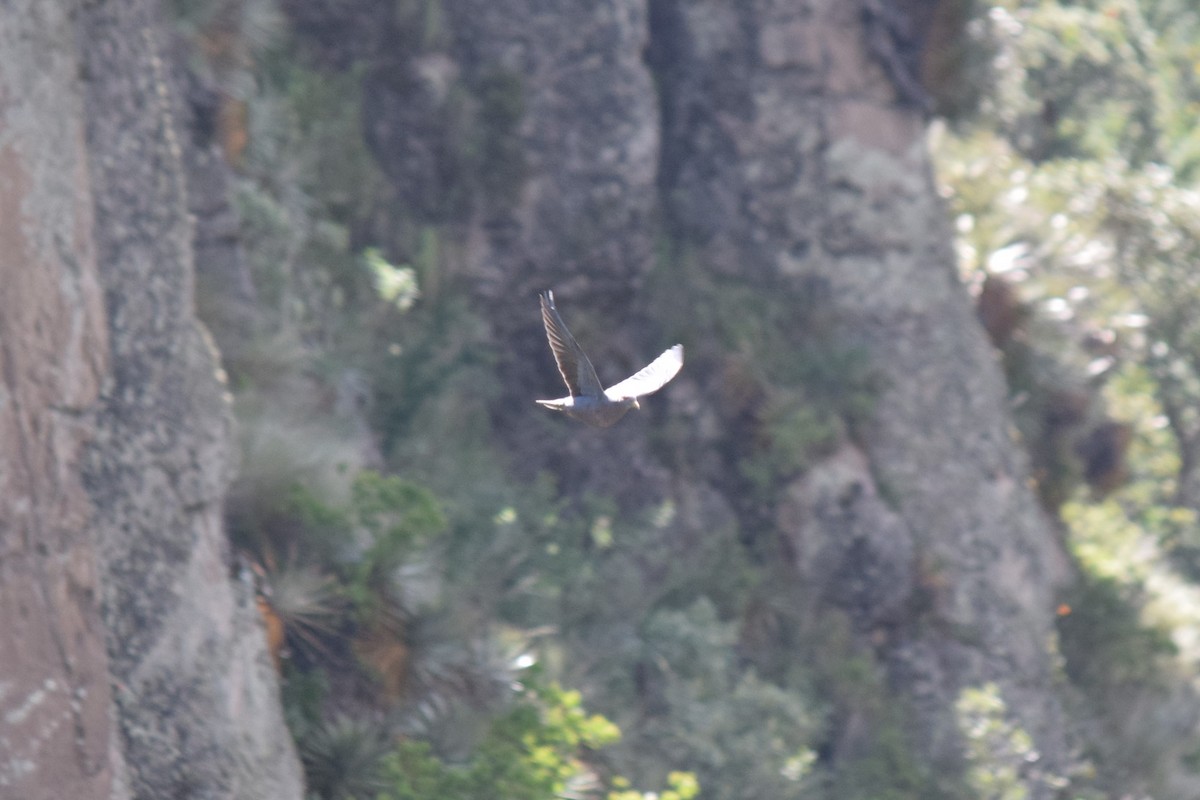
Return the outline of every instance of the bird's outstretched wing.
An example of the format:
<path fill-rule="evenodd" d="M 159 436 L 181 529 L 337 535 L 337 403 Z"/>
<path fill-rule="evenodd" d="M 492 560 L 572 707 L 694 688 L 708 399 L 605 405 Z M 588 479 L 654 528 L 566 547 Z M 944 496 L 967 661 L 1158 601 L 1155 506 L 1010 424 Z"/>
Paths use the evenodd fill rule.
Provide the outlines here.
<path fill-rule="evenodd" d="M 609 399 L 615 401 L 624 398 L 635 398 L 650 394 L 660 389 L 679 372 L 683 364 L 684 348 L 680 343 L 667 350 L 647 366 L 632 376 L 608 388 L 605 393 Z"/>
<path fill-rule="evenodd" d="M 542 316 L 548 340 L 554 355 L 558 368 L 571 396 L 602 396 L 603 388 L 590 361 L 567 328 L 555 306 L 552 292 L 548 291 L 540 296 Z"/>

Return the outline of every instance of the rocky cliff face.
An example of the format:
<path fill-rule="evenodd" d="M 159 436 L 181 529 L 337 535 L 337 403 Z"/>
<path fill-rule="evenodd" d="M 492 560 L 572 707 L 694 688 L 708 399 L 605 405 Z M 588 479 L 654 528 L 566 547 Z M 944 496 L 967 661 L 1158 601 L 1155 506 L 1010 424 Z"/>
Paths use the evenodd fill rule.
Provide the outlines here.
<path fill-rule="evenodd" d="M 881 643 L 878 654 L 928 723 L 927 751 L 936 761 L 952 760 L 957 733 L 951 711 L 959 690 L 997 680 L 1004 700 L 1037 741 L 1043 761 L 1035 768 L 1053 776 L 1066 760 L 1063 721 L 1051 687 L 1051 589 L 1065 574 L 1062 556 L 1026 485 L 1027 467 L 1009 432 L 1002 379 L 954 275 L 950 232 L 932 182 L 920 116 L 903 104 L 893 83 L 867 48 L 862 16 L 852 4 L 766 3 L 734 10 L 724 3 L 657 3 L 660 63 L 671 65 L 664 80 L 665 208 L 682 236 L 701 243 L 698 270 L 770 286 L 793 311 L 783 317 L 775 347 L 797 347 L 803 340 L 804 306 L 816 300 L 836 337 L 865 351 L 880 389 L 872 417 L 859 436 L 866 460 L 839 455 L 784 490 L 777 504 L 777 534 L 790 543 L 802 577 L 854 612 L 859 625 Z M 934 625 L 923 625 L 910 614 L 896 626 L 896 608 L 925 593 Z M 1052 791 L 1031 778 L 1033 797 Z"/>
<path fill-rule="evenodd" d="M 1020 769 L 1033 797 L 1045 797 L 1068 759 L 1064 720 L 1053 689 L 1052 591 L 1066 563 L 1027 486 L 1027 464 L 1010 436 L 1002 378 L 955 275 L 950 230 L 934 187 L 910 75 L 894 74 L 913 59 L 886 56 L 912 42 L 885 40 L 905 18 L 899 4 L 873 4 L 870 19 L 856 3 L 769 1 L 748 3 L 611 0 L 571 11 L 502 0 L 447 4 L 443 31 L 380 60 L 366 97 L 368 136 L 403 199 L 416 186 L 409 210 L 463 242 L 468 283 L 510 359 L 500 363 L 505 387 L 552 386 L 530 304 L 535 289 L 553 286 L 564 308 L 584 307 L 583 339 L 602 342 L 596 363 L 634 365 L 633 343 L 667 327 L 685 337 L 690 361 L 668 395 L 673 429 L 657 445 L 644 418 L 633 420 L 616 436 L 545 428 L 525 413 L 498 411 L 493 424 L 524 470 L 550 470 L 572 490 L 616 497 L 633 509 L 670 499 L 680 510 L 674 544 L 636 566 L 651 583 L 727 523 L 780 549 L 806 592 L 851 614 L 858 632 L 922 722 L 919 747 L 937 765 L 957 764 L 961 742 L 953 708 L 961 690 L 995 681 L 1013 722 L 1033 735 L 1039 756 Z M 787 354 L 801 353 L 815 337 L 867 360 L 872 409 L 828 459 L 805 470 L 778 468 L 769 500 L 748 502 L 743 468 L 773 437 L 767 410 L 817 390 L 790 376 Z M 487 106 L 487 85 L 499 76 L 519 103 L 512 122 L 500 131 L 515 171 L 498 202 L 485 185 L 468 208 L 420 206 L 431 158 L 462 168 L 445 149 L 457 86 Z M 514 394 L 497 407 L 520 410 L 527 396 Z M 891 21 L 868 36 L 868 19 Z M 382 13 L 379 22 L 413 30 Z M 318 4 L 292 3 L 310 14 Z"/>
<path fill-rule="evenodd" d="M 363 134 L 393 185 L 396 215 L 367 238 L 413 251 L 413 229 L 434 232 L 448 256 L 441 292 L 464 287 L 497 345 L 498 394 L 483 413 L 518 476 L 554 473 L 564 494 L 614 498 L 624 513 L 673 508 L 654 541 L 598 588 L 596 629 L 566 632 L 569 647 L 595 647 L 615 625 L 632 630 L 666 576 L 687 574 L 720 546 L 745 547 L 786 576 L 802 609 L 769 610 L 744 625 L 744 650 L 767 646 L 796 661 L 815 657 L 786 647 L 779 618 L 833 608 L 849 620 L 857 645 L 921 724 L 911 738 L 934 765 L 958 768 L 962 749 L 954 708 L 962 690 L 995 681 L 1012 722 L 1032 735 L 1038 759 L 1012 764 L 1034 798 L 1046 797 L 1067 759 L 1065 727 L 1053 686 L 1051 593 L 1062 558 L 1026 484 L 1026 466 L 1009 435 L 1000 374 L 954 275 L 949 231 L 934 190 L 910 86 L 889 74 L 856 4 L 765 0 L 749 3 L 613 0 L 559 7 L 523 0 L 439 3 L 436 25 L 413 4 L 289 0 L 280 4 L 331 69 L 365 61 Z M 193 316 L 193 211 L 222 206 L 218 184 L 190 191 L 205 169 L 179 130 L 159 19 L 150 0 L 85 3 L 24 1 L 0 26 L 0 365 L 0 521 L 3 618 L 0 697 L 0 797 L 300 797 L 301 784 L 248 587 L 230 583 L 219 506 L 230 474 L 229 417 L 213 351 Z M 669 392 L 612 434 L 568 428 L 532 413 L 529 386 L 557 384 L 537 322 L 534 290 L 551 287 L 607 379 L 645 361 L 645 342 L 680 335 L 689 363 Z M 783 443 L 815 396 L 836 412 L 821 447 L 787 449 Z M 814 341 L 843 360 L 831 380 L 795 367 Z M 845 719 L 828 757 L 851 759 L 869 734 Z M 240 284 L 230 291 L 248 305 L 254 293 Z"/>
<path fill-rule="evenodd" d="M 92 511 L 79 468 L 83 449 L 95 430 L 88 417 L 109 368 L 107 333 L 93 238 L 93 214 L 73 26 L 63 5 L 29 2 L 8 11 L 0 32 L 0 280 L 0 359 L 4 378 L 0 396 L 0 548 L 0 640 L 0 796 L 37 798 L 122 796 L 123 761 L 114 726 L 103 620 L 100 612 L 97 543 L 87 530 Z"/>
<path fill-rule="evenodd" d="M 2 506 L 4 636 L 12 641 L 0 657 L 3 761 L 0 796 L 28 798 L 300 797 L 299 768 L 277 704 L 277 688 L 248 586 L 231 584 L 220 506 L 230 472 L 229 417 L 214 353 L 192 309 L 192 234 L 171 96 L 161 55 L 163 31 L 155 5 L 137 0 L 89 4 L 31 2 L 5 12 L 0 39 L 4 223 L 0 226 L 4 387 L 0 406 Z"/>

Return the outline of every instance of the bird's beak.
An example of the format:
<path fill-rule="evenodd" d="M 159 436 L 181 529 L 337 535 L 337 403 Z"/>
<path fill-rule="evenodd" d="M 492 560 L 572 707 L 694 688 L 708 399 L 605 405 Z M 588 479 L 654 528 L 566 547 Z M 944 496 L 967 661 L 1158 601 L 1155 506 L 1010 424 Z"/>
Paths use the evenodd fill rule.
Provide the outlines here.
<path fill-rule="evenodd" d="M 640 410 L 640 404 L 637 398 L 634 398 L 632 408 Z"/>

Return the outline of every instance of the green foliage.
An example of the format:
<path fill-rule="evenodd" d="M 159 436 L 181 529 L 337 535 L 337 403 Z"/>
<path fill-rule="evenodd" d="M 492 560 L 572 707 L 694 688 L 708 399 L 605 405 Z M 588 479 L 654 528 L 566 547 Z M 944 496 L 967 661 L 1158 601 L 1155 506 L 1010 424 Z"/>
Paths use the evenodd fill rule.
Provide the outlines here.
<path fill-rule="evenodd" d="M 842 611 L 827 609 L 801 626 L 793 646 L 811 654 L 811 665 L 805 673 L 790 675 L 791 681 L 810 686 L 825 713 L 821 742 L 827 747 L 843 747 L 826 775 L 827 796 L 839 800 L 938 800 L 955 796 L 957 775 L 944 769 L 939 776 L 915 751 L 911 733 L 914 722 L 905 702 L 889 693 L 882 668 L 857 639 L 849 617 Z"/>
<path fill-rule="evenodd" d="M 769 498 L 785 482 L 811 466 L 822 456 L 830 453 L 844 436 L 844 428 L 838 418 L 824 411 L 818 406 L 805 402 L 794 396 L 780 396 L 773 402 L 769 402 L 761 413 L 759 444 L 750 457 L 739 461 L 738 468 L 760 497 Z"/>
<path fill-rule="evenodd" d="M 423 259 L 413 262 L 429 301 L 402 318 L 394 318 L 379 330 L 380 342 L 370 357 L 369 368 L 375 390 L 372 423 L 382 439 L 383 450 L 393 464 L 420 463 L 423 469 L 473 472 L 471 462 L 487 455 L 480 444 L 490 440 L 488 401 L 499 391 L 491 368 L 493 357 L 483 323 L 461 295 L 437 294 L 425 276 L 434 270 Z M 435 479 L 430 482 L 439 493 L 461 486 L 460 479 L 447 475 L 444 481 Z M 427 247 L 436 249 L 436 238 L 432 237 Z M 432 460 L 423 454 L 438 453 Z"/>
<path fill-rule="evenodd" d="M 613 784 L 616 789 L 607 795 L 607 800 L 691 800 L 699 795 L 700 786 L 693 773 L 676 771 L 668 773 L 667 784 L 670 788 L 664 791 L 651 793 L 625 788 L 626 781 L 620 778 L 614 779 Z"/>
<path fill-rule="evenodd" d="M 1196 751 L 1195 733 L 1182 718 L 1195 715 L 1198 701 L 1178 674 L 1194 661 L 1200 610 L 1190 564 L 1198 504 L 1194 486 L 1200 431 L 1200 323 L 1195 262 L 1200 253 L 1200 205 L 1196 201 L 1200 164 L 1200 84 L 1194 67 L 1200 48 L 1200 14 L 1194 4 L 1168 0 L 1091 0 L 1070 4 L 1042 1 L 1000 3 L 989 16 L 1000 79 L 974 128 L 965 125 L 942 145 L 940 162 L 958 217 L 963 268 L 1002 274 L 1017 287 L 1038 318 L 1052 321 L 1060 333 L 1048 337 L 1045 323 L 1022 329 L 1027 364 L 1009 373 L 1019 400 L 1057 374 L 1074 369 L 1079 387 L 1107 381 L 1105 402 L 1134 432 L 1127 456 L 1131 481 L 1119 494 L 1099 503 L 1060 497 L 1071 549 L 1082 571 L 1078 582 L 1065 596 L 1058 628 L 1066 678 L 1087 700 L 1076 711 L 1091 720 L 1086 741 L 1095 775 L 1077 778 L 1078 790 L 1104 794 L 1189 795 L 1196 775 L 1188 756 Z M 1021 415 L 1042 413 L 1032 402 L 1017 413 Z"/>
<path fill-rule="evenodd" d="M 265 73 L 276 81 L 274 88 L 284 92 L 295 129 L 289 143 L 301 149 L 291 152 L 287 161 L 297 173 L 299 188 L 320 204 L 319 208 L 334 222 L 344 225 L 362 217 L 370 209 L 374 194 L 382 189 L 380 174 L 370 154 L 361 131 L 361 89 L 363 70 L 357 66 L 343 72 L 332 72 L 307 68 L 291 56 L 284 55 L 282 60 L 272 58 Z"/>
<path fill-rule="evenodd" d="M 389 785 L 382 797 L 386 800 L 426 800 L 430 798 L 443 798 L 447 800 L 465 800 L 472 797 L 470 776 L 464 770 L 457 770 L 445 764 L 433 754 L 428 743 L 416 740 L 405 740 L 398 745 L 394 753 L 388 756 L 384 767 Z"/>
<path fill-rule="evenodd" d="M 385 476 L 372 471 L 363 471 L 355 480 L 352 491 L 352 518 L 369 536 L 372 542 L 369 553 L 373 560 L 393 561 L 399 551 L 411 548 L 444 529 L 446 522 L 436 500 L 427 490 L 395 476 Z"/>
<path fill-rule="evenodd" d="M 778 640 L 766 653 L 741 640 L 745 624 L 723 619 L 713 604 L 703 597 L 682 608 L 662 608 L 650 614 L 642 627 L 636 717 L 621 723 L 629 745 L 614 751 L 612 758 L 620 770 L 647 783 L 661 782 L 666 763 L 694 771 L 704 788 L 704 796 L 720 800 L 757 797 L 854 800 L 931 800 L 956 796 L 952 775 L 935 776 L 913 749 L 912 722 L 904 706 L 888 691 L 882 669 L 861 645 L 844 615 L 832 610 L 808 618 L 795 597 L 776 598 L 782 609 L 770 626 Z"/>
<path fill-rule="evenodd" d="M 1153 158 L 1158 129 L 1154 95 L 1145 90 L 1153 67 L 1152 36 L 1134 3 L 1109 2 L 1066 6 L 1052 1 L 997 8 L 992 18 L 998 35 L 1005 39 L 1014 68 L 1001 72 L 992 117 L 1006 136 L 1034 161 L 1071 157 L 1093 157 L 1110 152 L 1114 145 L 1141 160 Z"/>
<path fill-rule="evenodd" d="M 1024 774 L 1037 759 L 1032 738 L 1009 717 L 998 686 L 993 683 L 977 688 L 967 688 L 961 692 L 955 707 L 959 725 L 966 745 L 967 773 L 967 785 L 978 800 L 1025 800 L 1031 795 Z"/>
<path fill-rule="evenodd" d="M 333 556 L 332 538 L 308 534 L 343 527 L 348 523 L 343 512 L 352 477 L 348 468 L 355 458 L 344 438 L 328 426 L 295 419 L 288 414 L 266 409 L 265 404 L 244 397 L 237 402 L 240 460 L 238 480 L 231 486 L 226 505 L 227 524 L 234 544 L 263 563 L 281 558 L 300 547 L 313 554 L 310 562 L 322 563 Z"/>
<path fill-rule="evenodd" d="M 589 754 L 615 743 L 621 734 L 611 721 L 583 710 L 579 693 L 534 680 L 525 686 L 513 707 L 494 721 L 487 735 L 466 764 L 450 765 L 439 759 L 424 742 L 403 740 L 383 764 L 387 788 L 379 794 L 380 800 L 473 800 L 482 796 L 499 800 L 552 800 L 582 792 L 597 795 L 598 778 L 584 760 Z M 675 773 L 671 783 L 675 798 L 686 800 L 696 795 L 696 780 L 685 773 Z M 620 796 L 642 798 L 642 793 L 623 791 Z M 615 781 L 626 788 L 629 782 Z"/>
<path fill-rule="evenodd" d="M 1138 598 L 1112 578 L 1095 577 L 1087 574 L 1065 600 L 1071 612 L 1060 617 L 1058 627 L 1066 672 L 1075 684 L 1082 687 L 1102 703 L 1129 691 L 1132 684 L 1157 685 L 1165 679 L 1161 658 L 1176 653 L 1176 648 L 1167 632 L 1146 626 L 1141 619 Z"/>
<path fill-rule="evenodd" d="M 368 248 L 363 255 L 364 263 L 373 276 L 376 290 L 382 299 L 392 304 L 400 311 L 407 311 L 412 307 L 419 295 L 415 271 L 409 266 L 395 266 L 386 261 L 377 248 Z"/>
<path fill-rule="evenodd" d="M 310 564 L 336 567 L 345 579 L 362 590 L 376 589 L 404 559 L 446 528 L 446 521 L 437 501 L 428 490 L 395 476 L 386 476 L 364 469 L 350 483 L 349 497 L 344 501 L 321 495 L 304 484 L 295 483 L 276 501 L 278 517 L 272 521 L 271 530 L 265 532 L 266 543 L 259 554 L 265 560 L 272 560 L 275 553 L 294 553 Z"/>
<path fill-rule="evenodd" d="M 385 731 L 375 724 L 356 718 L 341 716 L 317 726 L 297 741 L 304 770 L 309 796 L 318 800 L 373 800 L 387 788 L 385 761 L 392 749 Z"/>
<path fill-rule="evenodd" d="M 240 219 L 239 234 L 256 291 L 256 331 L 268 340 L 280 339 L 301 350 L 308 361 L 339 349 L 343 355 L 363 337 L 363 314 L 355 309 L 368 308 L 376 296 L 371 273 L 361 268 L 359 252 L 364 244 L 352 234 L 381 202 L 385 180 L 368 152 L 361 130 L 361 67 L 335 72 L 308 68 L 297 54 L 292 37 L 280 36 L 255 53 L 256 85 L 247 95 L 246 148 L 240 163 L 235 200 Z M 233 357 L 230 372 L 238 379 L 257 380 L 253 364 L 242 364 L 239 355 L 245 343 L 222 343 Z"/>
<path fill-rule="evenodd" d="M 1182 718 L 1192 716 L 1197 702 L 1180 675 L 1196 656 L 1192 631 L 1200 629 L 1200 591 L 1174 570 L 1170 555 L 1193 530 L 1194 511 L 1171 504 L 1178 461 L 1168 431 L 1158 422 L 1145 370 L 1127 369 L 1113 382 L 1120 411 L 1139 422 L 1130 457 L 1138 467 L 1134 479 L 1119 497 L 1100 503 L 1068 503 L 1063 510 L 1073 553 L 1083 570 L 1079 582 L 1066 594 L 1057 626 L 1066 676 L 1086 700 L 1087 713 L 1100 721 L 1103 733 L 1087 740 L 1092 776 L 1082 775 L 1075 783 L 1116 792 L 1174 793 L 1164 787 L 1193 769 L 1186 758 L 1198 745 Z"/>
<path fill-rule="evenodd" d="M 329 676 L 323 669 L 300 669 L 291 664 L 286 664 L 284 670 L 281 685 L 281 700 L 287 725 L 294 739 L 300 740 L 322 724 L 323 708 L 329 694 Z"/>
<path fill-rule="evenodd" d="M 582 708 L 579 692 L 563 690 L 553 685 L 534 688 L 532 696 L 497 721 L 490 735 L 479 749 L 476 759 L 480 787 L 488 786 L 501 797 L 523 798 L 556 797 L 564 794 L 572 780 L 582 776 L 585 771 L 578 754 L 582 748 L 597 749 L 617 741 L 620 732 L 611 722 L 597 715 L 588 715 Z"/>
<path fill-rule="evenodd" d="M 753 500 L 769 503 L 777 489 L 855 434 L 872 415 L 881 388 L 878 374 L 865 349 L 850 338 L 849 326 L 837 318 L 827 284 L 815 278 L 803 286 L 787 285 L 779 291 L 720 276 L 722 271 L 697 263 L 706 257 L 703 250 L 687 242 L 663 236 L 657 242 L 657 261 L 647 291 L 670 337 L 687 341 L 720 342 L 721 360 L 707 369 L 722 371 L 717 388 L 724 399 L 730 450 L 737 455 L 733 465 Z M 709 356 L 702 350 L 691 358 Z"/>
<path fill-rule="evenodd" d="M 395 572 L 406 558 L 411 558 L 418 547 L 446 529 L 446 520 L 435 498 L 425 489 L 393 476 L 384 476 L 368 471 L 360 474 L 353 485 L 352 516 L 356 536 L 364 546 L 361 553 L 353 563 L 348 592 L 362 614 L 370 614 L 389 593 Z"/>
<path fill-rule="evenodd" d="M 318 559 L 325 560 L 322 556 L 332 553 L 326 545 L 326 541 L 337 541 L 339 536 L 354 526 L 354 514 L 350 507 L 328 496 L 324 497 L 304 483 L 297 482 L 290 486 L 285 496 L 286 502 L 285 508 L 296 525 L 292 532 L 306 539 L 305 544 L 320 545 Z"/>
<path fill-rule="evenodd" d="M 739 668 L 734 655 L 735 625 L 719 618 L 713 603 L 701 598 L 682 610 L 662 609 L 649 616 L 642 631 L 644 684 L 654 689 L 642 702 L 661 711 L 626 733 L 634 739 L 638 770 L 651 780 L 660 779 L 665 764 L 681 764 L 694 771 L 709 798 L 808 797 L 813 787 L 814 750 L 818 743 L 819 718 L 803 695 L 763 680 L 753 672 Z"/>
<path fill-rule="evenodd" d="M 874 720 L 875 726 L 863 752 L 839 765 L 831 779 L 832 790 L 828 796 L 842 800 L 929 800 L 951 796 L 931 777 L 929 768 L 914 751 L 909 722 L 901 712 L 886 709 Z M 941 784 L 952 784 L 952 775 L 941 776 Z"/>
<path fill-rule="evenodd" d="M 1175 3 L 1092 2 L 1068 6 L 1043 2 L 1001 6 L 994 14 L 1008 81 L 992 100 L 983 123 L 997 123 L 999 136 L 986 125 L 950 144 L 942 161 L 954 190 L 966 267 L 1005 271 L 1027 286 L 1026 296 L 1082 327 L 1115 332 L 1124 352 L 1155 370 L 1161 391 L 1172 389 L 1171 375 L 1178 372 L 1197 343 L 1190 334 L 1197 290 L 1193 269 L 1200 226 L 1192 181 L 1198 165 L 1200 100 L 1190 58 L 1198 45 L 1179 36 L 1182 31 L 1198 29 L 1195 9 L 1164 12 Z"/>
<path fill-rule="evenodd" d="M 347 500 L 337 503 L 301 485 L 293 485 L 283 498 L 276 498 L 269 527 L 242 538 L 244 545 L 262 568 L 264 601 L 282 626 L 285 654 L 305 685 L 324 666 L 346 671 L 349 651 L 358 652 L 364 635 L 399 673 L 393 680 L 391 692 L 401 691 L 404 670 L 419 671 L 407 663 L 408 648 L 403 639 L 403 625 L 395 622 L 409 614 L 399 570 L 425 552 L 430 541 L 446 530 L 446 520 L 436 500 L 427 490 L 399 478 L 364 470 L 353 479 Z M 294 731 L 308 730 L 320 721 L 311 694 L 303 691 L 296 695 L 285 695 L 285 701 L 300 704 L 288 714 Z M 354 672 L 361 680 L 372 674 L 370 661 L 361 661 Z M 410 569 L 406 581 L 419 576 Z"/>

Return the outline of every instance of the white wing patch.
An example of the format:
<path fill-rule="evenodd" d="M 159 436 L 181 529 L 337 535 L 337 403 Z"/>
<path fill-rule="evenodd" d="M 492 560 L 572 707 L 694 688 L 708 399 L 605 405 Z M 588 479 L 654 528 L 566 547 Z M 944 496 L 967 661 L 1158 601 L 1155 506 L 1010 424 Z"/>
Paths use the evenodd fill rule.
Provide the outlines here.
<path fill-rule="evenodd" d="M 660 389 L 678 373 L 683 365 L 684 349 L 681 344 L 677 344 L 663 353 L 647 366 L 635 374 L 606 389 L 605 394 L 610 401 L 618 401 L 625 398 L 636 398 L 650 394 Z"/>

